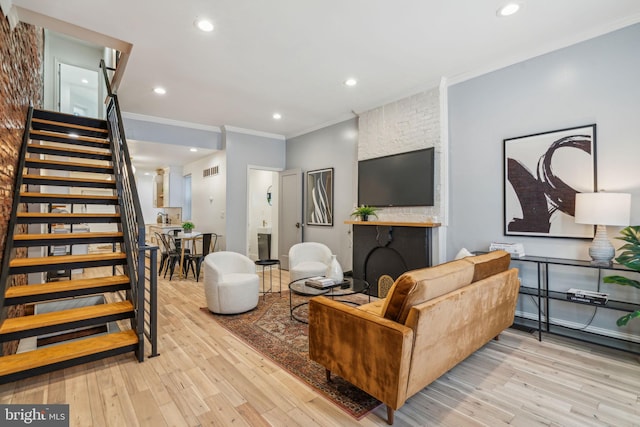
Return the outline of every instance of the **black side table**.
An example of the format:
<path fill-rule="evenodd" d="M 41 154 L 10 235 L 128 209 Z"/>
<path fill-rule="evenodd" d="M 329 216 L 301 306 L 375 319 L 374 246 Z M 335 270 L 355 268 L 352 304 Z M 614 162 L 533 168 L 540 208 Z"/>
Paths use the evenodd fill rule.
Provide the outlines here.
<path fill-rule="evenodd" d="M 281 277 L 280 266 L 281 268 L 280 260 L 276 259 L 264 259 L 255 261 L 256 266 L 262 266 L 262 280 L 263 284 L 261 293 L 263 294 L 265 301 L 267 293 L 271 294 L 273 291 L 272 274 L 272 270 L 275 265 L 279 266 L 278 267 L 279 273 L 279 294 L 281 297 Z M 270 285 L 268 289 L 266 287 L 266 278 L 265 273 L 267 266 L 269 269 L 269 277 Z"/>

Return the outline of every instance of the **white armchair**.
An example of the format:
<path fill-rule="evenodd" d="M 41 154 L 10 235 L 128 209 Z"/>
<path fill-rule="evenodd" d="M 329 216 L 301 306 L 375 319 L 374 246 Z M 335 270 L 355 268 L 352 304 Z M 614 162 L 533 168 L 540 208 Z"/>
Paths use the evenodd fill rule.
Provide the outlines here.
<path fill-rule="evenodd" d="M 259 277 L 256 273 L 255 263 L 247 257 L 238 253 L 222 251 L 208 254 L 204 259 L 204 289 L 208 308 L 212 313 L 229 314 L 242 313 L 257 307 L 259 296 Z"/>
<path fill-rule="evenodd" d="M 332 252 L 327 246 L 321 243 L 313 242 L 303 242 L 292 246 L 289 251 L 289 264 L 290 280 L 293 281 L 314 276 L 324 276 L 327 272 L 332 260 Z"/>

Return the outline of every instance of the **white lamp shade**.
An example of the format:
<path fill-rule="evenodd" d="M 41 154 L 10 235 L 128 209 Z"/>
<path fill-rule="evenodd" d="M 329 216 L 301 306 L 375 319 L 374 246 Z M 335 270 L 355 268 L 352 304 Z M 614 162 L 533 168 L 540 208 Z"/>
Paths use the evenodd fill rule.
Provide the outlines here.
<path fill-rule="evenodd" d="M 575 210 L 575 222 L 582 224 L 621 226 L 628 226 L 630 222 L 630 204 L 631 198 L 630 194 L 621 193 L 597 192 L 595 193 L 579 193 L 576 195 Z"/>

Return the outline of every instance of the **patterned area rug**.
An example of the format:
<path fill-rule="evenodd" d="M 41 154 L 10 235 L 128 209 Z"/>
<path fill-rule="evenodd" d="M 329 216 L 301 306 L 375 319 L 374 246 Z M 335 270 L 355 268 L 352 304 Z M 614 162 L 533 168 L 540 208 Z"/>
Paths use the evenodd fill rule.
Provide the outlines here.
<path fill-rule="evenodd" d="M 268 295 L 266 301 L 261 297 L 257 308 L 247 313 L 236 315 L 219 315 L 211 313 L 206 307 L 200 309 L 213 317 L 218 323 L 285 370 L 296 376 L 314 388 L 321 394 L 355 418 L 359 420 L 382 403 L 337 376 L 332 376 L 332 383 L 327 383 L 325 375 L 325 368 L 308 358 L 308 326 L 290 318 L 288 292 L 283 292 L 281 297 L 276 294 Z M 295 312 L 301 317 L 307 317 L 307 306 L 302 306 Z M 296 304 L 296 295 L 293 302 Z"/>

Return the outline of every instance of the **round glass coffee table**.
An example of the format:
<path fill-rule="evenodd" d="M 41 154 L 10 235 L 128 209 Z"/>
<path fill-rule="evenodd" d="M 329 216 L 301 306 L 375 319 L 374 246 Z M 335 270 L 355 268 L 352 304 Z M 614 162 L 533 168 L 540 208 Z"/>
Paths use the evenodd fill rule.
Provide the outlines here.
<path fill-rule="evenodd" d="M 325 296 L 334 299 L 361 293 L 367 295 L 369 303 L 371 299 L 369 292 L 370 284 L 364 280 L 346 277 L 343 283 L 338 285 L 323 289 L 316 288 L 305 284 L 309 278 L 301 279 L 294 281 L 289 284 L 290 308 L 290 312 L 291 318 L 303 323 L 308 323 L 308 319 L 300 316 L 296 311 L 309 303 L 309 299 L 316 296 Z M 294 305 L 293 300 L 293 294 L 308 298 L 304 301 Z M 350 304 L 359 305 L 358 303 L 349 300 L 339 299 L 339 301 Z"/>

